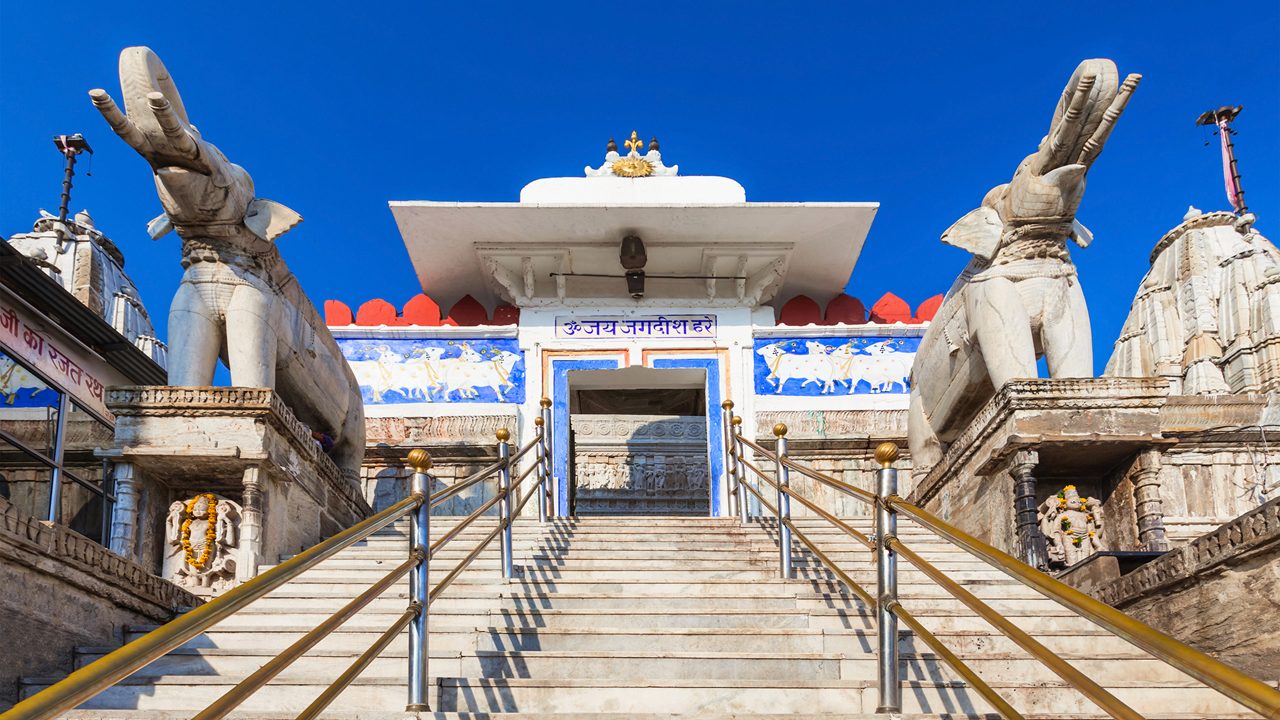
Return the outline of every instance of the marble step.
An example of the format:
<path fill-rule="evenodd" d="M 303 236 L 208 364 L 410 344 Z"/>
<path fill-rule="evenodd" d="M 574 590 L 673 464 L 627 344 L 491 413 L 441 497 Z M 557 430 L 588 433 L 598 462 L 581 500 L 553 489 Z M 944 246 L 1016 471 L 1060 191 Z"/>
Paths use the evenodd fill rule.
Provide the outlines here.
<path fill-rule="evenodd" d="M 469 712 L 421 712 L 416 715 L 416 720 L 620 720 L 619 714 L 610 712 L 600 713 L 568 712 L 562 713 L 485 713 L 482 717 Z M 729 713 L 699 713 L 696 717 L 700 720 L 854 720 L 885 720 L 885 714 L 844 712 L 819 714 Z M 76 710 L 59 716 L 65 720 L 186 720 L 192 713 L 160 710 Z M 892 716 L 898 720 L 1001 720 L 995 713 L 947 713 L 903 713 Z M 354 711 L 350 712 L 325 712 L 325 720 L 407 720 L 404 711 Z M 261 711 L 245 713 L 236 711 L 226 717 L 232 720 L 294 720 L 296 712 Z M 1100 720 L 1110 717 L 1104 714 L 1036 714 L 1025 714 L 1026 720 Z M 1207 720 L 1204 715 L 1162 713 L 1147 716 L 1148 720 Z M 626 713 L 626 720 L 668 720 L 681 716 L 668 713 Z M 1208 720 L 1256 720 L 1257 714 L 1214 715 Z"/>
<path fill-rule="evenodd" d="M 568 713 L 601 712 L 627 715 L 684 713 L 704 717 L 718 712 L 748 715 L 757 709 L 780 715 L 811 714 L 839 717 L 843 714 L 874 712 L 878 701 L 875 681 L 715 680 L 676 679 L 647 681 L 628 674 L 625 679 L 440 678 L 432 687 L 432 707 L 445 712 L 490 713 Z M 81 708 L 187 711 L 205 706 L 234 686 L 234 680 L 210 676 L 163 676 L 152 678 L 129 678 L 86 702 Z M 1138 681 L 1108 683 L 1109 690 L 1144 714 L 1204 718 L 1249 716 L 1243 708 L 1211 689 L 1174 682 Z M 1059 718 L 1072 714 L 1093 717 L 1101 716 L 1095 705 L 1061 683 L 993 683 L 993 687 L 1022 711 Z M 977 695 L 958 682 L 905 682 L 903 690 L 904 712 L 991 712 Z M 407 692 L 404 678 L 371 678 L 359 679 L 340 696 L 332 707 L 333 712 L 402 712 Z M 246 712 L 298 713 L 327 686 L 324 679 L 283 677 L 249 698 L 241 709 Z M 51 678 L 25 680 L 19 690 L 24 697 L 46 686 Z"/>
<path fill-rule="evenodd" d="M 438 648 L 430 650 L 431 672 L 435 676 L 535 678 L 642 677 L 649 681 L 681 678 L 759 680 L 783 677 L 795 680 L 875 680 L 878 662 L 872 652 L 838 653 L 801 653 L 692 650 L 676 651 L 636 650 L 584 651 L 502 651 L 480 650 L 448 651 Z M 276 654 L 268 649 L 183 648 L 169 653 L 135 674 L 135 678 L 186 675 L 215 675 L 226 678 L 244 678 Z M 1148 682 L 1193 681 L 1189 677 L 1156 659 L 1108 656 L 1094 653 L 1087 657 L 1062 656 L 1070 663 L 1104 686 L 1110 680 L 1138 678 Z M 985 654 L 959 656 L 988 682 L 1054 682 L 1058 677 L 1042 664 L 1025 655 Z M 316 649 L 291 664 L 279 677 L 336 677 L 353 661 L 358 651 Z M 903 679 L 917 681 L 962 679 L 936 656 L 929 653 L 904 653 L 899 660 Z M 386 651 L 369 665 L 361 677 L 403 678 L 408 654 L 400 649 Z M 90 648 L 76 658 L 80 667 L 99 658 L 110 649 Z"/>
<path fill-rule="evenodd" d="M 530 628 L 484 627 L 461 624 L 455 626 L 435 625 L 431 629 L 429 647 L 434 651 L 623 651 L 641 649 L 660 651 L 704 650 L 718 652 L 844 653 L 853 654 L 872 651 L 876 641 L 875 629 L 743 628 L 667 628 L 645 629 L 621 627 Z M 275 626 L 269 634 L 253 628 L 212 629 L 180 646 L 187 649 L 199 648 L 279 652 L 311 629 L 312 625 L 292 624 Z M 1123 640 L 1100 631 L 1094 634 L 1051 632 L 1034 634 L 1053 652 L 1079 656 L 1097 653 L 1111 657 L 1147 658 L 1146 654 Z M 959 654 L 997 653 L 1016 654 L 1021 652 L 1017 645 L 1001 635 L 975 631 L 952 631 L 936 633 L 948 648 Z M 356 630 L 343 627 L 321 641 L 316 650 L 364 651 L 380 634 L 375 630 Z M 930 649 L 910 632 L 902 632 L 899 644 L 902 652 L 930 653 Z M 125 629 L 125 641 L 132 641 L 146 633 L 145 626 Z M 407 649 L 407 631 L 388 650 Z M 102 648 L 82 648 L 83 653 L 104 652 Z"/>

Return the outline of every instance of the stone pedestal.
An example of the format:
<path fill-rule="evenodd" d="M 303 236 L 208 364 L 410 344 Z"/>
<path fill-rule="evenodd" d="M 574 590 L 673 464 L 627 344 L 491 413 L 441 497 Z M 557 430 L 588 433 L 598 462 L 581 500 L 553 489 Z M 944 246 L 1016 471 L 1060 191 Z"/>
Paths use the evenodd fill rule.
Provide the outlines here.
<path fill-rule="evenodd" d="M 160 572 L 163 555 L 164 522 L 172 502 L 188 500 L 194 493 L 214 493 L 239 503 L 237 581 L 254 577 L 260 564 L 278 562 L 280 555 L 297 552 L 359 521 L 371 512 L 355 482 L 343 479 L 336 465 L 321 451 L 310 430 L 298 421 L 272 390 L 259 388 L 145 386 L 111 388 L 106 403 L 117 418 L 114 447 L 101 453 L 117 463 L 117 478 L 128 480 L 127 502 L 118 503 L 112 525 L 111 548 L 136 558 Z"/>
<path fill-rule="evenodd" d="M 1112 535 L 1100 543 L 1104 549 L 1138 550 L 1140 532 L 1144 548 L 1162 543 L 1159 486 L 1148 481 L 1153 461 L 1149 454 L 1138 464 L 1138 456 L 1170 443 L 1161 435 L 1160 410 L 1166 401 L 1167 383 L 1162 379 L 1100 378 L 1092 379 L 1020 380 L 1007 383 L 974 419 L 925 477 L 919 479 L 909 499 L 975 536 L 1038 567 L 1047 563 L 1043 538 L 1036 525 L 1036 508 L 1070 484 L 1078 487 L 1081 495 L 1100 498 L 1101 525 Z M 1133 492 L 1133 468 L 1137 468 L 1139 492 Z"/>

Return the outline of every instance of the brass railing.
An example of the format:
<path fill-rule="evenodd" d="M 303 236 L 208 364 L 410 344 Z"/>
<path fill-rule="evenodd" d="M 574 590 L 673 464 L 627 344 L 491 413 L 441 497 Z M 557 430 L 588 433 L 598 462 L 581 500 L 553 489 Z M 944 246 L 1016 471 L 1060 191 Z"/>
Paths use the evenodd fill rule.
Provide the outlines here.
<path fill-rule="evenodd" d="M 508 429 L 497 431 L 498 461 L 445 489 L 431 494 L 431 458 L 425 450 L 415 449 L 407 455 L 413 474 L 409 497 L 339 533 L 74 672 L 66 678 L 12 707 L 0 720 L 44 720 L 74 708 L 326 560 L 406 516 L 410 518 L 409 550 L 407 559 L 193 717 L 197 720 L 211 720 L 226 716 L 331 633 L 408 574 L 410 578 L 409 605 L 393 624 L 297 717 L 303 719 L 318 717 L 407 626 L 410 633 L 408 711 L 428 710 L 428 624 L 430 604 L 501 534 L 501 571 L 504 578 L 512 577 L 512 526 L 516 517 L 534 495 L 539 496 L 539 519 L 546 521 L 550 496 L 550 448 L 547 430 L 550 420 L 550 402 L 544 398 L 532 441 L 512 453 Z M 468 488 L 497 476 L 499 492 L 431 543 L 429 535 L 430 510 Z M 475 545 L 451 571 L 429 588 L 428 579 L 431 557 L 496 505 L 499 517 L 495 529 Z M 535 452 L 535 460 L 512 481 L 512 467 L 529 453 Z M 521 499 L 520 487 L 532 474 L 537 479 Z"/>
<path fill-rule="evenodd" d="M 1280 691 L 1148 626 L 973 537 L 897 495 L 897 471 L 891 467 L 899 452 L 894 443 L 883 443 L 876 449 L 878 490 L 875 494 L 814 470 L 787 456 L 787 427 L 780 423 L 773 428 L 777 450 L 770 450 L 742 436 L 741 418 L 732 414 L 733 402 L 722 404 L 727 437 L 726 450 L 731 513 L 750 518 L 748 494 L 777 520 L 783 578 L 792 578 L 790 537 L 794 535 L 833 575 L 877 614 L 880 712 L 901 711 L 901 681 L 897 659 L 898 639 L 897 620 L 901 621 L 1004 718 L 1024 717 L 900 604 L 896 588 L 896 557 L 900 556 L 1114 718 L 1141 720 L 1142 716 L 903 543 L 896 535 L 897 515 L 902 514 L 935 535 L 1217 691 L 1268 718 L 1280 718 Z M 858 584 L 792 522 L 788 506 L 792 498 L 846 534 L 875 551 L 878 588 L 874 595 Z M 790 488 L 789 475 L 792 471 L 874 506 L 876 531 L 872 539 Z M 746 449 L 774 463 L 776 477 L 771 477 L 747 457 Z M 777 502 L 772 504 L 748 479 L 747 470 L 758 481 L 776 490 Z"/>

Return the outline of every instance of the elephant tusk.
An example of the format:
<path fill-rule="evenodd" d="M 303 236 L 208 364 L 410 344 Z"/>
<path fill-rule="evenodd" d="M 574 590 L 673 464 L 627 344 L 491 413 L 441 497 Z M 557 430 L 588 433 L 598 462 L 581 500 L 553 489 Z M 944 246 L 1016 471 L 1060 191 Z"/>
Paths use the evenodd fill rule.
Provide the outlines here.
<path fill-rule="evenodd" d="M 147 94 L 148 103 L 162 131 L 177 153 L 188 158 L 195 159 L 199 154 L 199 148 L 195 140 L 186 129 L 169 102 L 161 92 L 152 92 Z"/>

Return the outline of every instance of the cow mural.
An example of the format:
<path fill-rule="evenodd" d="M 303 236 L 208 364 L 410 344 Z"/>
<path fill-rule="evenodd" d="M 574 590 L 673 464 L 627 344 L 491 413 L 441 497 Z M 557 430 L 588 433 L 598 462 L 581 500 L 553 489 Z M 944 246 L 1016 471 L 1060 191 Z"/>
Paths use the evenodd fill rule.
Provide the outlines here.
<path fill-rule="evenodd" d="M 764 338 L 755 340 L 755 393 L 764 395 L 813 396 L 847 394 L 905 394 L 909 392 L 909 373 L 919 341 L 919 337 L 854 337 L 826 338 Z"/>
<path fill-rule="evenodd" d="M 525 398 L 523 355 L 514 339 L 391 339 L 343 338 L 339 344 L 358 381 L 363 400 L 368 405 L 421 403 L 447 403 L 488 402 L 521 403 Z"/>

